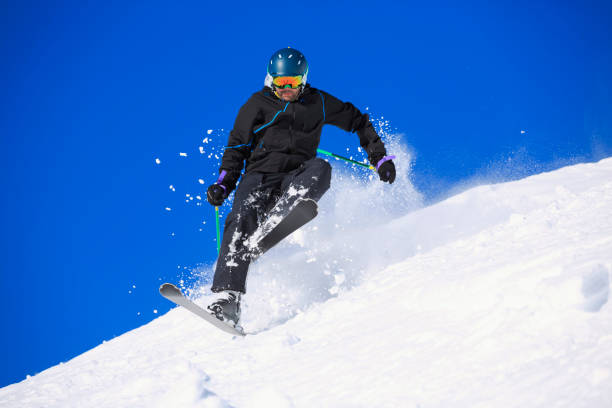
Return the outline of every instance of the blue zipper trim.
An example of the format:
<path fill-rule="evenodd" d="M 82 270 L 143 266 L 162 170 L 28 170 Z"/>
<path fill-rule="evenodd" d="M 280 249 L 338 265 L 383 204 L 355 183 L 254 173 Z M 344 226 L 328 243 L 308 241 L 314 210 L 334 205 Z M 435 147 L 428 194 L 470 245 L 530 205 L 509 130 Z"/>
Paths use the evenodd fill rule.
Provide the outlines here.
<path fill-rule="evenodd" d="M 252 142 L 248 142 L 250 143 L 244 144 L 233 146 L 226 146 L 225 149 L 232 148 L 237 148 L 245 146 L 250 146 Z"/>
<path fill-rule="evenodd" d="M 323 117 L 323 121 L 325 122 L 325 100 L 323 94 L 318 90 L 317 90 L 322 100 Z"/>
<path fill-rule="evenodd" d="M 255 134 L 264 128 L 272 124 L 280 112 L 285 112 L 290 102 L 287 102 L 287 103 L 282 111 L 277 111 L 271 121 L 263 125 L 254 131 Z"/>

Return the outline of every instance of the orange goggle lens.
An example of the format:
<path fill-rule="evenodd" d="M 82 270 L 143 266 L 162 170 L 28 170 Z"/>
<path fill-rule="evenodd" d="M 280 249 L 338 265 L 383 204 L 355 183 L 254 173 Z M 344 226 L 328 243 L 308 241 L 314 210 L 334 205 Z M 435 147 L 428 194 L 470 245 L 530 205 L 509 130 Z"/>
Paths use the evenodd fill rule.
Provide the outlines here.
<path fill-rule="evenodd" d="M 288 87 L 294 89 L 299 88 L 302 84 L 302 76 L 281 76 L 273 78 L 273 85 L 278 88 L 286 88 Z"/>

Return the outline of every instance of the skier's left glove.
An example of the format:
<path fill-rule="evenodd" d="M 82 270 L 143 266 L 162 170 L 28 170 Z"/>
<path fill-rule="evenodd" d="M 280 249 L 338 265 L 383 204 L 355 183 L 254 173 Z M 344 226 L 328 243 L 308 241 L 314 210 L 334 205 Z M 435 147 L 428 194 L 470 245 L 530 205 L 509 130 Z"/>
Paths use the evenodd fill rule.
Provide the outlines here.
<path fill-rule="evenodd" d="M 376 166 L 379 176 L 381 181 L 390 183 L 391 184 L 393 183 L 396 177 L 396 173 L 395 166 L 392 159 L 395 159 L 395 156 L 386 156 L 379 160 Z"/>

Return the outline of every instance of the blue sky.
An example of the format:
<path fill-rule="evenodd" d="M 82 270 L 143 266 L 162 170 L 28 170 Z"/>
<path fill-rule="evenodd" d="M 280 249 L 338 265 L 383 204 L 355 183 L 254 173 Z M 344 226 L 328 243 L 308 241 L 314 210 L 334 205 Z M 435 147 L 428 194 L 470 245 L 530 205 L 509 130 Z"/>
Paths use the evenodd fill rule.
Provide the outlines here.
<path fill-rule="evenodd" d="M 219 2 L 111 2 L 15 2 L 3 4 L 0 43 L 1 48 L 0 179 L 2 184 L 0 277 L 4 295 L 0 301 L 3 331 L 0 348 L 6 352 L 0 373 L 0 386 L 21 380 L 147 322 L 172 306 L 156 293 L 161 281 L 178 281 L 182 272 L 200 263 L 211 264 L 215 258 L 213 214 L 210 206 L 184 205 L 184 193 L 203 193 L 218 164 L 196 151 L 208 128 L 215 143 L 221 144 L 241 104 L 262 86 L 268 59 L 275 49 L 291 45 L 305 53 L 310 65 L 309 82 L 388 121 L 417 155 L 413 171 L 414 183 L 432 202 L 475 180 L 502 181 L 581 161 L 591 161 L 612 155 L 612 16 L 610 2 L 414 2 L 313 2 L 288 5 L 242 2 L 226 5 Z M 340 152 L 357 145 L 357 137 L 332 128 L 325 128 L 320 148 Z M 188 158 L 179 158 L 178 152 L 189 152 Z M 182 209 L 167 213 L 166 206 Z M 177 195 L 168 189 L 175 184 Z"/>

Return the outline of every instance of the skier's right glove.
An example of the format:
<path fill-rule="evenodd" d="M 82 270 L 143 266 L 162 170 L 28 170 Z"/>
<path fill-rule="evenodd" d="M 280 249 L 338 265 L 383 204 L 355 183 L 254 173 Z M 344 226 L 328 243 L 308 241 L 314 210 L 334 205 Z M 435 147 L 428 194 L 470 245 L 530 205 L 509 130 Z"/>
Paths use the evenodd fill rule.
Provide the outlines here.
<path fill-rule="evenodd" d="M 227 191 L 227 187 L 219 183 L 215 183 L 208 187 L 207 194 L 207 199 L 210 204 L 214 206 L 221 206 L 223 202 L 228 196 Z"/>

